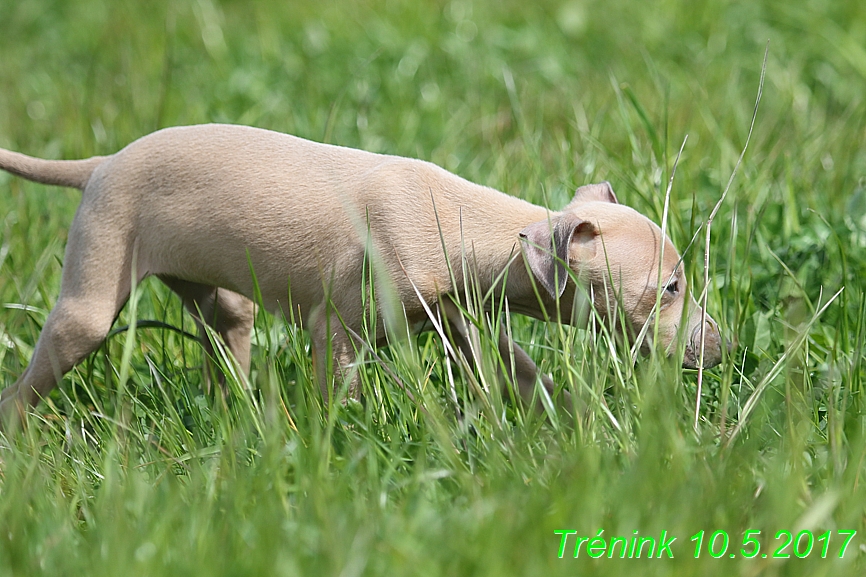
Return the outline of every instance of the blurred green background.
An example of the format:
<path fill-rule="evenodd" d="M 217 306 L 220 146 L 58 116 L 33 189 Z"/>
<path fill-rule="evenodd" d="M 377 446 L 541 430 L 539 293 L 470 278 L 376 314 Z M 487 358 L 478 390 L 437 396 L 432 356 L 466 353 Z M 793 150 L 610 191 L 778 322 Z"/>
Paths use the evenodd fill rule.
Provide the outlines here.
<path fill-rule="evenodd" d="M 706 375 L 694 431 L 696 375 L 660 358 L 628 363 L 628 354 L 602 335 L 514 318 L 515 335 L 545 370 L 589 407 L 573 420 L 536 417 L 495 396 L 489 404 L 467 390 L 474 377 L 457 370 L 460 414 L 448 399 L 442 348 L 428 335 L 383 355 L 363 376 L 369 402 L 324 414 L 310 379 L 305 335 L 263 314 L 257 321 L 252 392 L 237 386 L 228 405 L 201 393 L 198 346 L 168 331 L 122 332 L 72 374 L 30 420 L 30 427 L 0 444 L 0 574 L 571 575 L 863 575 L 866 462 L 863 345 L 866 334 L 866 8 L 861 1 L 483 1 L 422 2 L 402 0 L 287 2 L 0 0 L 0 146 L 51 159 L 112 153 L 139 137 L 164 126 L 210 122 L 250 124 L 321 141 L 430 160 L 469 179 L 553 208 L 562 207 L 580 184 L 609 179 L 621 200 L 660 223 L 665 191 L 680 144 L 688 137 L 672 189 L 670 234 L 684 254 L 694 288 L 703 289 L 703 224 L 722 193 L 746 140 L 768 41 L 766 80 L 751 144 L 712 228 L 709 307 L 735 346 L 726 364 Z M 44 318 L 57 296 L 65 235 L 81 193 L 22 182 L 2 173 L 0 191 L 0 383 L 9 387 L 23 371 Z M 558 559 L 559 528 L 587 536 L 673 533 L 675 560 Z M 139 316 L 191 328 L 178 303 L 157 283 L 148 283 L 138 302 Z M 783 531 L 833 532 L 829 552 L 771 559 Z M 717 528 L 728 531 L 736 559 L 710 557 L 706 542 Z M 759 530 L 766 558 L 744 559 L 741 549 L 746 530 Z M 690 536 L 706 530 L 704 553 L 696 561 Z M 841 529 L 859 531 L 840 560 Z M 408 382 L 425 407 L 408 404 L 400 387 Z M 127 365 L 121 358 L 128 333 L 136 346 Z M 840 289 L 845 289 L 819 317 L 815 313 Z"/>

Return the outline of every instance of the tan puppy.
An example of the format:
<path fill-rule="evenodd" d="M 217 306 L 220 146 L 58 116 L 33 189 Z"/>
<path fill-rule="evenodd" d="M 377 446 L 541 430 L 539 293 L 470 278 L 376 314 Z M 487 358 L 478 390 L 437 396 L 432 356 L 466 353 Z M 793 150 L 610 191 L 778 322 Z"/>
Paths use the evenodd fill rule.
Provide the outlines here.
<path fill-rule="evenodd" d="M 261 129 L 223 124 L 168 128 L 139 139 L 112 156 L 76 161 L 48 161 L 0 150 L 0 168 L 36 182 L 80 188 L 84 195 L 69 231 L 60 295 L 44 326 L 27 369 L 14 385 L 3 391 L 1 412 L 32 405 L 49 392 L 66 372 L 100 345 L 130 294 L 131 280 L 155 274 L 181 296 L 188 309 L 218 331 L 244 372 L 248 371 L 255 277 L 264 307 L 303 322 L 311 331 L 319 383 L 327 392 L 330 372 L 351 380 L 350 393 L 357 396 L 357 375 L 352 369 L 365 314 L 362 288 L 366 262 L 371 262 L 378 303 L 398 304 L 376 312 L 400 326 L 422 327 L 429 312 L 445 315 L 454 342 L 471 361 L 469 332 L 452 297 L 464 296 L 466 274 L 477 280 L 478 290 L 503 289 L 511 311 L 569 322 L 578 291 L 565 266 L 593 296 L 596 311 L 609 317 L 619 302 L 635 335 L 650 319 L 660 291 L 657 346 L 670 353 L 680 332 L 686 343 L 685 367 L 696 366 L 701 313 L 693 298 L 686 299 L 686 282 L 675 247 L 665 238 L 661 265 L 661 229 L 636 211 L 619 204 L 608 183 L 581 187 L 563 212 L 555 212 L 469 182 L 430 163 L 317 143 Z M 538 380 L 552 391 L 552 382 L 541 374 L 525 352 L 503 335 L 498 346 L 522 394 L 529 396 Z M 707 318 L 704 366 L 720 363 L 722 341 L 715 321 Z M 378 342 L 385 343 L 386 331 L 379 322 Z M 325 358 L 329 341 L 334 359 Z"/>

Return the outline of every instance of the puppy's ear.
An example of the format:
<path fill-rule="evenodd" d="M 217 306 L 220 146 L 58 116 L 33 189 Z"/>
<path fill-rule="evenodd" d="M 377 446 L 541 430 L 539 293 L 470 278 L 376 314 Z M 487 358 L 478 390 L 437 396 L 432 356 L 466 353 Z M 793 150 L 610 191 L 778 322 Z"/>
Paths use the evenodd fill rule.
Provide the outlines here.
<path fill-rule="evenodd" d="M 566 208 L 585 202 L 597 201 L 618 204 L 618 200 L 609 182 L 605 181 L 601 183 L 585 185 L 578 188 L 576 191 L 573 199 Z"/>
<path fill-rule="evenodd" d="M 593 225 L 572 213 L 565 213 L 557 217 L 530 224 L 519 235 L 524 256 L 529 267 L 536 279 L 554 299 L 563 294 L 568 277 L 567 267 L 569 258 L 569 250 L 572 240 L 579 234 L 581 242 L 587 241 L 583 237 L 595 237 L 595 230 Z"/>

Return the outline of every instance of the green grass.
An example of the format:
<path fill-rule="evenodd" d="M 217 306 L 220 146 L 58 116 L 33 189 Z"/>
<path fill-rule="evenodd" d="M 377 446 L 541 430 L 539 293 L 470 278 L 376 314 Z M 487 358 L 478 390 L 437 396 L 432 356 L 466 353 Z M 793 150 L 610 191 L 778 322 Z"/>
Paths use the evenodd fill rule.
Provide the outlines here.
<path fill-rule="evenodd" d="M 516 338 L 555 380 L 587 406 L 577 418 L 530 414 L 496 393 L 491 327 L 478 318 L 485 362 L 478 374 L 446 361 L 441 343 L 431 333 L 367 356 L 362 378 L 367 402 L 327 411 L 312 380 L 308 338 L 299 329 L 262 313 L 256 320 L 251 391 L 231 380 L 227 402 L 202 394 L 199 346 L 175 332 L 150 328 L 120 333 L 69 375 L 19 433 L 0 441 L 0 574 L 19 575 L 513 575 L 862 575 L 866 566 L 866 407 L 863 357 L 866 332 L 866 49 L 866 12 L 857 1 L 655 2 L 409 2 L 176 2 L 0 0 L 0 146 L 54 159 L 106 154 L 161 126 L 216 121 L 250 124 L 318 140 L 431 160 L 469 179 L 557 209 L 579 184 L 609 179 L 621 200 L 661 223 L 664 194 L 677 151 L 689 135 L 672 190 L 669 232 L 684 254 L 693 287 L 703 288 L 703 225 L 725 186 L 747 136 L 766 42 L 770 41 L 764 93 L 751 143 L 731 191 L 713 224 L 708 308 L 736 345 L 726 364 L 706 373 L 695 432 L 696 373 L 654 356 L 632 366 L 625 351 L 603 332 L 548 325 L 515 316 L 510 321 Z M 65 237 L 80 193 L 28 183 L 2 174 L 0 186 L 0 385 L 9 386 L 20 375 L 58 290 Z M 674 535 L 674 560 L 557 558 L 561 529 L 592 537 L 602 528 L 605 536 Z M 745 530 L 761 530 L 762 554 L 782 546 L 777 531 L 833 531 L 827 558 L 821 559 L 821 541 L 805 559 L 742 559 Z M 193 330 L 177 299 L 157 282 L 146 281 L 137 294 L 137 316 Z M 727 530 L 731 548 L 718 560 L 708 555 L 709 540 L 715 530 Z M 859 531 L 840 561 L 841 530 Z M 703 553 L 696 561 L 690 536 L 705 530 Z M 840 296 L 816 319 L 816 312 L 843 287 Z M 130 322 L 128 306 L 117 326 Z"/>

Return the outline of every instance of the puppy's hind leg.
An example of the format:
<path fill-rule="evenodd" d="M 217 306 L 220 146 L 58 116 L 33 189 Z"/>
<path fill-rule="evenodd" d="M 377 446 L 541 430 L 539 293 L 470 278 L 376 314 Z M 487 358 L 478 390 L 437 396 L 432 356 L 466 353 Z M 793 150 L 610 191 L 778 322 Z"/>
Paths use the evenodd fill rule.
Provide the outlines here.
<path fill-rule="evenodd" d="M 0 398 L 0 417 L 5 421 L 16 418 L 50 392 L 71 368 L 100 346 L 107 335 L 116 316 L 129 297 L 133 264 L 134 240 L 111 229 L 99 226 L 99 219 L 93 218 L 83 206 L 70 227 L 59 297 L 44 325 L 28 367 L 14 385 L 2 391 Z M 144 270 L 135 272 L 139 280 L 144 276 Z"/>
<path fill-rule="evenodd" d="M 250 339 L 254 317 L 254 303 L 244 296 L 226 289 L 182 280 L 169 276 L 159 275 L 160 279 L 181 297 L 186 308 L 193 315 L 200 332 L 200 339 L 205 352 L 204 366 L 205 387 L 209 392 L 212 372 L 216 372 L 216 378 L 221 388 L 225 388 L 225 375 L 220 371 L 215 371 L 212 362 L 214 351 L 211 341 L 205 333 L 203 325 L 206 324 L 215 330 L 229 349 L 244 376 L 248 376 L 250 365 Z"/>

